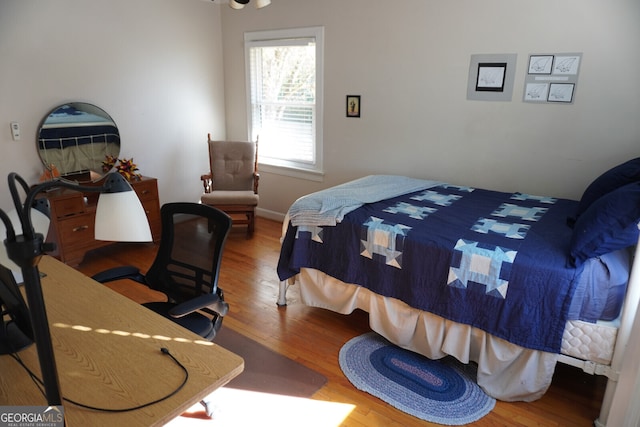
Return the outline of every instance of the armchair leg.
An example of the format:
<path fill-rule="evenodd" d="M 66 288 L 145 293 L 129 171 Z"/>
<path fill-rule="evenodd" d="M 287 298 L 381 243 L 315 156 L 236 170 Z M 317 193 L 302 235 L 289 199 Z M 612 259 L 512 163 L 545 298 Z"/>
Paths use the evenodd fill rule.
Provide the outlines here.
<path fill-rule="evenodd" d="M 246 214 L 248 222 L 247 234 L 247 238 L 251 238 L 255 229 L 255 212 L 251 211 Z"/>

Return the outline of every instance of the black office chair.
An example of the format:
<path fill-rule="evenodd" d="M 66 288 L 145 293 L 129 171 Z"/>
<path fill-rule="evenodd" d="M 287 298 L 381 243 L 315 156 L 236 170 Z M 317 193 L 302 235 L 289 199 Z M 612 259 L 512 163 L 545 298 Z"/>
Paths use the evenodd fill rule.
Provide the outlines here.
<path fill-rule="evenodd" d="M 11 270 L 0 264 L 0 355 L 7 354 L 16 353 L 28 347 L 34 342 L 34 336 L 29 309 L 25 302 Z"/>
<path fill-rule="evenodd" d="M 145 276 L 137 268 L 129 266 L 113 268 L 95 275 L 92 278 L 101 283 L 122 279 L 131 279 L 167 295 L 168 301 L 142 304 L 208 340 L 213 340 L 229 308 L 224 299 L 223 291 L 218 286 L 219 271 L 225 242 L 233 220 L 225 213 L 213 207 L 195 203 L 166 203 L 161 208 L 162 235 L 159 248 L 155 260 Z"/>

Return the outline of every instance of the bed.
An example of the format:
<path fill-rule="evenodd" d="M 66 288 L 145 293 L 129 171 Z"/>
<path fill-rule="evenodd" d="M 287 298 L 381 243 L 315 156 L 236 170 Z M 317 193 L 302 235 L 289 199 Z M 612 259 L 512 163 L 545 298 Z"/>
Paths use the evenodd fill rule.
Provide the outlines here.
<path fill-rule="evenodd" d="M 73 104 L 68 104 L 59 108 L 49 115 L 41 127 L 38 142 L 38 150 L 43 163 L 48 167 L 55 166 L 62 175 L 74 174 L 88 170 L 102 173 L 102 162 L 109 156 L 117 157 L 120 149 L 120 138 L 118 130 L 114 122 L 98 112 L 93 112 L 76 108 Z"/>
<path fill-rule="evenodd" d="M 640 158 L 619 165 L 601 175 L 586 189 L 580 201 L 518 193 L 508 193 L 398 176 L 369 176 L 300 198 L 291 206 L 284 224 L 278 275 L 281 282 L 278 305 L 286 304 L 286 288 L 294 283 L 299 285 L 303 303 L 347 314 L 358 308 L 368 312 L 372 329 L 398 345 L 435 359 L 450 355 L 465 363 L 478 363 L 478 383 L 490 396 L 507 401 L 531 401 L 540 398 L 549 386 L 557 362 L 571 364 L 593 374 L 608 376 L 608 385 L 597 426 L 606 422 L 626 344 L 640 298 L 637 270 L 632 268 L 640 218 Z"/>

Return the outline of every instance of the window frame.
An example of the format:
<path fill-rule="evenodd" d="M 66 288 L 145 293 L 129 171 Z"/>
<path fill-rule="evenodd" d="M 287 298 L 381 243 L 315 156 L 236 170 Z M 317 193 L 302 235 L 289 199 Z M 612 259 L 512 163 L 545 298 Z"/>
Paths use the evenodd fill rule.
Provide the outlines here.
<path fill-rule="evenodd" d="M 316 75 L 315 111 L 314 152 L 315 162 L 298 162 L 285 159 L 269 158 L 260 158 L 260 148 L 258 152 L 258 161 L 262 170 L 279 174 L 317 181 L 323 181 L 323 128 L 324 98 L 323 84 L 324 26 L 312 27 L 244 32 L 245 65 L 246 105 L 247 111 L 247 133 L 252 141 L 257 137 L 253 129 L 253 114 L 251 100 L 252 93 L 251 80 L 251 65 L 250 48 L 256 46 L 278 46 L 278 40 L 284 46 L 288 44 L 286 40 L 299 39 L 315 39 Z"/>

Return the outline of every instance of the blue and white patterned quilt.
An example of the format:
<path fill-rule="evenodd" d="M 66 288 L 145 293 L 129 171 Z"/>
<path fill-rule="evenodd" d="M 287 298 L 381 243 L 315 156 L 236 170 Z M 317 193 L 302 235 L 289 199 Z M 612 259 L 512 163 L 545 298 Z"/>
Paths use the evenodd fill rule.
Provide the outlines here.
<path fill-rule="evenodd" d="M 298 273 L 301 268 L 314 268 L 344 282 L 360 285 L 384 296 L 397 298 L 416 308 L 430 312 L 451 320 L 477 327 L 515 344 L 537 350 L 559 353 L 567 316 L 580 271 L 570 266 L 567 255 L 572 229 L 566 225 L 566 219 L 575 212 L 577 202 L 571 200 L 532 196 L 519 193 L 506 193 L 442 184 L 431 188 L 364 205 L 349 213 L 336 226 L 290 225 L 283 243 L 278 269 L 279 279 L 284 280 Z"/>

